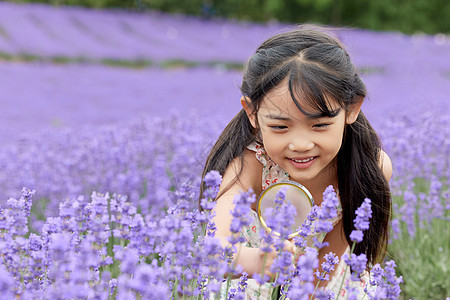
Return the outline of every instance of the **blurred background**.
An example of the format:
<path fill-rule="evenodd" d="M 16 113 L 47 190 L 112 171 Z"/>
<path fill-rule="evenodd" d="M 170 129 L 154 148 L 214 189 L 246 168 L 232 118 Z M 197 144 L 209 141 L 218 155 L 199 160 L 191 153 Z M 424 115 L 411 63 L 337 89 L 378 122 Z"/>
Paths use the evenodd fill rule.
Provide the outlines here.
<path fill-rule="evenodd" d="M 363 108 L 374 124 L 381 121 L 380 114 L 391 114 L 405 109 L 414 114 L 433 108 L 439 111 L 448 111 L 450 60 L 449 34 L 450 30 L 450 6 L 446 0 L 351 1 L 347 0 L 245 0 L 191 0 L 187 1 L 163 0 L 64 0 L 31 1 L 15 0 L 0 2 L 0 106 L 0 142 L 12 141 L 22 133 L 33 134 L 43 129 L 76 128 L 85 125 L 113 124 L 138 118 L 145 115 L 160 116 L 173 111 L 197 111 L 201 114 L 214 115 L 227 120 L 239 110 L 239 89 L 243 66 L 259 44 L 267 38 L 294 25 L 307 22 L 328 26 L 347 48 L 367 85 L 369 93 Z"/>
<path fill-rule="evenodd" d="M 54 5 L 74 5 L 95 8 L 118 8 L 136 11 L 144 11 L 148 9 L 152 9 L 169 12 L 201 16 L 206 18 L 215 17 L 233 18 L 243 20 L 258 22 L 265 22 L 273 20 L 291 23 L 316 23 L 340 26 L 348 26 L 387 31 L 399 31 L 410 34 L 420 32 L 431 34 L 441 32 L 450 32 L 450 3 L 445 0 L 361 0 L 357 1 L 347 0 L 217 0 L 188 0 L 184 1 L 172 0 L 33 0 L 29 1 L 23 0 L 15 0 L 16 3 L 33 2 L 39 2 Z"/>

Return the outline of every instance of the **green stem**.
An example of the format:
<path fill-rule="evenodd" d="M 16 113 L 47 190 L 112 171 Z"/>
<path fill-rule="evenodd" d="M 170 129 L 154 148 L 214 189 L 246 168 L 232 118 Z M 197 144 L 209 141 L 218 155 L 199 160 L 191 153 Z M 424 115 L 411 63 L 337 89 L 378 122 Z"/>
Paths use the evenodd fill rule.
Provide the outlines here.
<path fill-rule="evenodd" d="M 338 291 L 338 295 L 336 299 L 334 300 L 338 300 L 340 296 L 342 287 L 345 280 L 346 274 L 349 267 L 347 264 L 344 274 L 343 273 L 343 277 Z M 350 253 L 350 255 L 352 254 L 355 248 L 356 244 L 356 242 L 353 242 Z"/>
<path fill-rule="evenodd" d="M 237 255 L 233 262 L 232 267 L 232 269 L 233 271 L 236 266 L 238 258 L 239 258 L 242 246 L 240 246 L 238 250 Z M 226 294 L 224 295 L 228 296 L 229 288 L 230 288 L 231 280 L 230 276 L 227 277 L 227 281 Z"/>
<path fill-rule="evenodd" d="M 264 277 L 265 266 L 268 254 L 266 253 L 265 253 L 263 261 L 263 265 L 261 274 L 262 276 L 262 280 Z M 257 298 L 258 300 L 261 293 L 261 285 L 259 285 L 258 292 L 258 298 Z"/>
<path fill-rule="evenodd" d="M 311 295 L 310 300 L 312 300 L 314 295 L 315 295 L 316 290 L 317 290 L 320 283 L 320 281 L 319 279 L 312 294 Z M 325 274 L 325 272 L 323 272 L 322 276 L 326 275 Z"/>

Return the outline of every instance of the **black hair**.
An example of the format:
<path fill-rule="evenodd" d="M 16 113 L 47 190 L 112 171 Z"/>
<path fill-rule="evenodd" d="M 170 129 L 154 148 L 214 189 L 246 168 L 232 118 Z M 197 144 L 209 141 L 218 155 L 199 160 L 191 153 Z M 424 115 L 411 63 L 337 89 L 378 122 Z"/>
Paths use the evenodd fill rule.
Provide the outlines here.
<path fill-rule="evenodd" d="M 366 95 L 366 88 L 348 54 L 339 41 L 316 26 L 299 26 L 292 30 L 275 35 L 264 42 L 246 64 L 241 89 L 243 95 L 256 114 L 266 94 L 279 85 L 282 80 L 287 79 L 291 96 L 299 110 L 308 116 L 319 115 L 333 117 L 338 113 L 329 102 L 336 101 L 339 106 L 347 111 L 351 105 L 361 102 Z M 355 254 L 365 253 L 371 266 L 381 260 L 386 252 L 391 214 L 391 199 L 389 185 L 379 165 L 381 146 L 380 139 L 361 110 L 354 123 L 346 125 L 342 144 L 337 156 L 337 165 L 338 187 L 343 213 L 343 227 L 347 241 L 351 245 L 350 234 L 354 228 L 355 211 L 361 205 L 365 198 L 371 199 L 373 213 L 369 230 L 365 231 L 363 241 L 357 244 L 354 251 Z M 247 146 L 258 140 L 258 129 L 253 128 L 243 108 L 226 127 L 213 147 L 206 162 L 202 178 L 211 170 L 217 170 L 223 175 L 230 162 L 237 158 L 240 159 L 241 170 L 233 182 L 237 182 L 242 171 L 244 160 L 243 155 Z M 299 97 L 308 108 L 299 104 Z M 201 195 L 205 187 L 202 182 Z"/>

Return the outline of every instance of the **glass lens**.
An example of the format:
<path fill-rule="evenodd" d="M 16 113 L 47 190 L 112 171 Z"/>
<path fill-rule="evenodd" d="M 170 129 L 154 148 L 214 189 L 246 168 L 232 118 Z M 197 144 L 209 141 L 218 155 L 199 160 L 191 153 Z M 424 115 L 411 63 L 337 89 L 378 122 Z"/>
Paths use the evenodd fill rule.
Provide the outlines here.
<path fill-rule="evenodd" d="M 294 224 L 291 229 L 291 233 L 289 238 L 291 238 L 298 234 L 296 231 L 306 218 L 311 209 L 314 204 L 313 198 L 307 189 L 303 186 L 295 182 L 289 181 L 273 184 L 264 190 L 259 197 L 257 205 L 257 213 L 263 227 L 268 231 L 272 231 L 266 224 L 265 216 L 267 216 L 266 209 L 269 208 L 276 208 L 277 204 L 275 201 L 277 193 L 282 189 L 286 189 L 286 196 L 284 201 L 287 203 L 291 203 L 295 208 L 297 212 Z M 280 234 L 274 231 L 273 234 L 278 235 Z"/>

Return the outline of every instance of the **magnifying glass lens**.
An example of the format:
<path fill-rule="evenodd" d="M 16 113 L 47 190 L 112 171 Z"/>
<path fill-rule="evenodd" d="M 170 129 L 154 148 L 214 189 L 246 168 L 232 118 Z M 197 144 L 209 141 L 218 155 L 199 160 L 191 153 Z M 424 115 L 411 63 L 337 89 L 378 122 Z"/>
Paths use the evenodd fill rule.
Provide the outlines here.
<path fill-rule="evenodd" d="M 257 210 L 258 216 L 263 227 L 270 232 L 279 236 L 279 233 L 268 226 L 268 213 L 272 210 L 277 210 L 277 207 L 280 208 L 280 201 L 277 201 L 277 195 L 279 196 L 284 194 L 284 202 L 292 204 L 292 208 L 296 210 L 295 219 L 290 231 L 289 238 L 291 238 L 298 235 L 297 229 L 307 218 L 307 216 L 314 204 L 313 198 L 308 190 L 304 186 L 292 181 L 287 181 L 283 182 L 277 183 L 266 188 L 261 194 L 258 199 L 257 206 Z"/>

